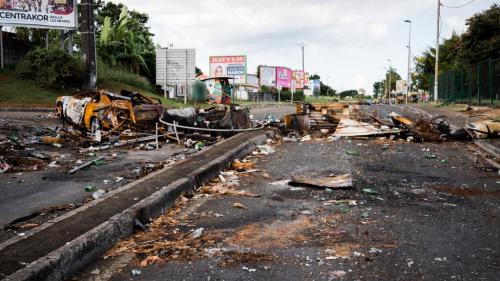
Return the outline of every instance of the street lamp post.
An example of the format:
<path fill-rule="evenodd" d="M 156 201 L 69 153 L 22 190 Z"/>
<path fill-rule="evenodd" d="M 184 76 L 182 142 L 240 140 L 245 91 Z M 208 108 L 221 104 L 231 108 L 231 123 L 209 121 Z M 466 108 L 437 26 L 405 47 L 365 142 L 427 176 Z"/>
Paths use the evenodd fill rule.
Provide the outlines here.
<path fill-rule="evenodd" d="M 411 62 L 411 23 L 413 23 L 409 20 L 405 20 L 405 23 L 409 23 L 409 32 L 408 49 L 408 65 L 407 80 L 407 84 L 406 101 L 406 105 L 408 102 L 408 96 L 411 88 L 410 87 L 410 80 Z"/>
<path fill-rule="evenodd" d="M 436 23 L 437 28 L 436 35 L 436 44 L 435 63 L 435 67 L 434 96 L 434 101 L 437 102 L 438 100 L 438 92 L 439 66 L 439 47 L 440 27 L 440 9 L 441 5 L 440 0 L 438 0 L 437 7 L 437 25 Z"/>

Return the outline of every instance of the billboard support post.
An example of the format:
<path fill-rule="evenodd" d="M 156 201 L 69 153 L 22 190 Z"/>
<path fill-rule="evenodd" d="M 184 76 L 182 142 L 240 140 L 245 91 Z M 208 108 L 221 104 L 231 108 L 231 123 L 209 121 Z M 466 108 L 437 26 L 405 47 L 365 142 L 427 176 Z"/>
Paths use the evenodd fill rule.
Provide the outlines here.
<path fill-rule="evenodd" d="M 97 77 L 96 62 L 95 30 L 93 0 L 82 0 L 81 3 L 82 12 L 81 26 L 81 30 L 82 52 L 85 63 L 85 65 L 87 76 L 86 87 L 89 89 L 95 89 Z"/>
<path fill-rule="evenodd" d="M 4 60 L 3 43 L 3 28 L 4 27 L 0 26 L 0 69 L 4 69 Z"/>
<path fill-rule="evenodd" d="M 45 48 L 48 49 L 49 47 L 49 31 L 47 28 L 45 31 Z"/>
<path fill-rule="evenodd" d="M 168 85 L 167 82 L 168 64 L 168 46 L 165 50 L 165 56 L 166 60 L 165 67 L 165 76 L 164 93 L 164 98 L 167 99 L 167 89 Z"/>
<path fill-rule="evenodd" d="M 68 52 L 71 56 L 73 53 L 73 31 L 70 31 L 68 34 Z"/>
<path fill-rule="evenodd" d="M 185 53 L 185 66 L 186 64 L 185 71 L 185 87 L 184 100 L 184 104 L 187 104 L 188 86 L 188 51 L 186 48 Z"/>
<path fill-rule="evenodd" d="M 60 33 L 60 37 L 61 35 L 60 40 L 60 46 L 63 51 L 64 49 L 64 34 L 65 34 L 64 30 L 61 30 Z"/>

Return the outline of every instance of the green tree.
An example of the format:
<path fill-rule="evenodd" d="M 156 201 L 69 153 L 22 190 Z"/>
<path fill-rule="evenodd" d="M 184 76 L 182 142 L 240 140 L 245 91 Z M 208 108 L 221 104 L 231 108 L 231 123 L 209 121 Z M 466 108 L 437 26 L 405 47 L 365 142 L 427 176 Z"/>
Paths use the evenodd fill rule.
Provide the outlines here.
<path fill-rule="evenodd" d="M 461 37 L 461 56 L 463 61 L 469 64 L 488 59 L 489 58 L 495 59 L 500 57 L 500 4 L 493 4 L 489 9 L 477 14 L 466 20 L 467 30 Z"/>
<path fill-rule="evenodd" d="M 319 80 L 322 78 L 317 74 L 312 74 L 314 75 L 310 75 L 309 79 L 312 80 Z"/>
<path fill-rule="evenodd" d="M 458 70 L 464 66 L 471 65 L 489 58 L 495 59 L 500 57 L 500 5 L 494 4 L 488 9 L 466 20 L 467 31 L 461 35 L 454 33 L 440 45 L 439 62 L 440 60 L 439 71 L 441 73 L 453 70 Z M 415 58 L 415 72 L 411 75 L 413 83 L 420 89 L 428 89 L 433 85 L 430 85 L 434 75 L 435 63 L 435 48 L 430 47 L 423 52 L 421 56 Z"/>
<path fill-rule="evenodd" d="M 401 76 L 397 73 L 396 69 L 391 67 L 386 73 L 385 81 L 390 81 L 390 91 L 392 91 L 396 89 L 396 81 L 398 80 L 402 80 Z"/>
<path fill-rule="evenodd" d="M 130 12 L 125 5 L 119 5 L 109 2 L 101 9 L 100 20 L 105 15 L 98 33 L 98 54 L 104 62 L 112 66 L 120 66 L 138 74 L 153 78 L 153 74 L 155 55 L 154 57 L 155 48 L 152 42 L 152 35 L 145 26 L 148 17 L 136 12 Z M 121 9 L 118 18 L 114 13 L 119 6 Z"/>
<path fill-rule="evenodd" d="M 343 91 L 339 93 L 340 97 L 343 98 L 350 96 L 348 97 L 354 97 L 358 95 L 358 91 L 356 90 L 345 90 L 347 91 Z"/>
<path fill-rule="evenodd" d="M 385 91 L 385 80 L 380 81 L 376 82 L 373 85 L 373 90 L 374 96 L 376 99 L 379 95 L 383 95 Z"/>

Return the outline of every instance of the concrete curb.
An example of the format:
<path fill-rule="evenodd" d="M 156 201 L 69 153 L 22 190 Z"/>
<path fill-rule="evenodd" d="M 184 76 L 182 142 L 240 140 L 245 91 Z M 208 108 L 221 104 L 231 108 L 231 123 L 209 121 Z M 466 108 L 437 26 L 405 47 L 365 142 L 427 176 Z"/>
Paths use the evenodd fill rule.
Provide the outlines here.
<path fill-rule="evenodd" d="M 14 108 L 4 107 L 0 107 L 0 112 L 31 112 L 35 113 L 39 112 L 48 113 L 55 112 L 55 108 Z"/>
<path fill-rule="evenodd" d="M 150 218 L 161 214 L 175 203 L 175 201 L 182 193 L 189 192 L 208 181 L 231 164 L 233 160 L 249 154 L 260 144 L 264 143 L 268 137 L 269 131 L 250 139 L 228 151 L 192 172 L 185 177 L 169 184 L 136 204 L 110 218 L 110 219 L 54 251 L 12 274 L 4 280 L 65 280 L 96 258 L 111 248 L 121 239 L 130 236 L 133 232 L 136 219 L 145 222 Z"/>

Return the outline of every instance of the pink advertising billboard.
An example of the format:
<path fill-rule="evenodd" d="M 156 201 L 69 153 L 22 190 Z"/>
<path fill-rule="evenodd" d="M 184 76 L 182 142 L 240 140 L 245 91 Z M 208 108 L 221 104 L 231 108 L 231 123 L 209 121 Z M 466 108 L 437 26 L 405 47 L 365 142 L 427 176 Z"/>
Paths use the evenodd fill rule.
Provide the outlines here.
<path fill-rule="evenodd" d="M 284 67 L 277 67 L 276 70 L 276 83 L 278 88 L 291 88 L 292 80 L 293 73 L 291 69 Z"/>

